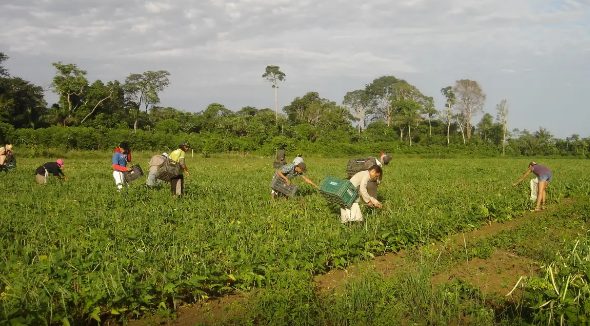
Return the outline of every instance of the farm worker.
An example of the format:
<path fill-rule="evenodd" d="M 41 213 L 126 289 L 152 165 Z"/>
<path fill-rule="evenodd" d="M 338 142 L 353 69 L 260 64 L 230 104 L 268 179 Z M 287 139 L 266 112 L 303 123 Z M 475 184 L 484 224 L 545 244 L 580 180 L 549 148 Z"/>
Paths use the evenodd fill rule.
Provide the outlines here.
<path fill-rule="evenodd" d="M 5 147 L 0 147 L 0 171 L 7 171 L 6 166 L 5 168 L 6 155 L 6 151 Z"/>
<path fill-rule="evenodd" d="M 537 185 L 537 194 L 536 203 L 535 207 L 533 211 L 539 211 L 545 209 L 546 197 L 546 189 L 548 185 L 552 178 L 552 174 L 551 170 L 547 167 L 543 165 L 538 164 L 533 161 L 529 163 L 528 168 L 524 173 L 513 185 L 514 186 L 518 185 L 521 182 L 532 172 L 536 175 L 538 180 Z"/>
<path fill-rule="evenodd" d="M 157 173 L 158 169 L 165 161 L 169 156 L 168 154 L 164 152 L 164 153 L 152 156 L 152 157 L 149 162 L 149 171 L 148 176 L 146 181 L 146 185 L 149 187 L 154 187 L 158 185 L 159 181 L 156 177 L 157 177 Z"/>
<path fill-rule="evenodd" d="M 179 148 L 170 153 L 169 159 L 179 164 L 181 169 L 180 173 L 178 176 L 171 178 L 170 182 L 171 186 L 171 191 L 174 196 L 182 196 L 184 192 L 184 177 L 183 172 L 189 175 L 189 172 L 185 162 L 185 152 L 190 149 L 190 145 L 186 142 L 184 142 L 179 145 Z"/>
<path fill-rule="evenodd" d="M 307 169 L 305 164 L 302 159 L 298 164 L 291 163 L 287 164 L 276 170 L 275 176 L 282 179 L 288 185 L 292 184 L 291 183 L 290 179 L 300 176 L 302 177 L 304 181 L 317 189 L 320 189 L 313 181 L 304 175 Z M 279 193 L 271 189 L 271 194 L 273 198 L 278 197 Z"/>
<path fill-rule="evenodd" d="M 13 169 L 16 168 L 16 159 L 13 152 L 13 145 L 11 144 L 6 144 L 4 148 L 5 148 L 5 159 L 3 163 L 5 171 L 8 171 Z"/>
<path fill-rule="evenodd" d="M 282 166 L 286 164 L 286 160 L 285 149 L 282 147 L 276 151 L 275 161 L 273 163 L 273 167 L 276 168 L 282 167 Z"/>
<path fill-rule="evenodd" d="M 47 178 L 50 174 L 56 176 L 61 180 L 65 180 L 65 176 L 62 170 L 64 163 L 63 159 L 58 159 L 54 162 L 48 162 L 38 167 L 35 171 L 35 179 L 38 184 L 47 184 Z"/>
<path fill-rule="evenodd" d="M 125 180 L 124 173 L 125 172 L 131 171 L 131 169 L 127 167 L 127 163 L 131 161 L 130 149 L 128 144 L 125 142 L 121 142 L 119 146 L 115 148 L 112 158 L 113 177 L 116 185 L 119 192 L 122 190 L 123 186 L 128 186 Z"/>
<path fill-rule="evenodd" d="M 359 193 L 359 198 L 352 204 L 351 208 L 341 208 L 341 221 L 343 224 L 349 222 L 363 221 L 363 219 L 359 204 L 361 198 L 368 206 L 372 207 L 381 208 L 382 204 L 374 197 L 369 194 L 367 187 L 369 182 L 375 182 L 381 178 L 382 174 L 382 167 L 376 164 L 366 170 L 358 172 L 349 180 L 357 189 Z"/>
<path fill-rule="evenodd" d="M 132 162 L 132 158 L 131 149 L 129 145 L 126 141 L 124 141 L 120 143 L 119 144 L 115 149 L 114 151 L 117 152 L 121 152 L 124 148 L 126 157 L 127 162 Z"/>

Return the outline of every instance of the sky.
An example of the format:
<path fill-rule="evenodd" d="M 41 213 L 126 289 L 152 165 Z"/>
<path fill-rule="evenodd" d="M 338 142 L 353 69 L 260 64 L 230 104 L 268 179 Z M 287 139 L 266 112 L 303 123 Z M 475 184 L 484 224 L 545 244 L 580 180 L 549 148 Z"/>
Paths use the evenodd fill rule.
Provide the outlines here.
<path fill-rule="evenodd" d="M 160 105 L 197 113 L 212 103 L 219 103 L 234 111 L 243 107 L 274 108 L 274 94 L 270 83 L 262 78 L 266 65 L 277 65 L 287 76 L 278 89 L 279 107 L 284 106 L 311 91 L 318 92 L 321 97 L 341 104 L 345 93 L 363 88 L 377 78 L 391 75 L 415 85 L 423 94 L 434 97 L 436 107 L 441 110 L 445 104 L 440 89 L 454 84 L 458 79 L 476 80 L 486 95 L 484 111 L 496 117 L 496 105 L 506 98 L 509 109 L 509 129 L 526 129 L 533 132 L 543 127 L 560 139 L 574 135 L 590 137 L 590 0 L 477 0 L 296 0 L 201 0 L 197 1 L 177 0 L 144 1 L 132 0 L 5 0 L 0 3 L 0 50 L 10 57 L 4 64 L 12 76 L 17 76 L 43 87 L 49 104 L 58 101 L 50 86 L 55 71 L 52 62 L 72 63 L 87 71 L 87 80 L 124 81 L 128 75 L 153 70 L 168 70 L 171 84 L 162 92 Z M 480 114 L 474 117 L 474 124 L 482 118 Z"/>

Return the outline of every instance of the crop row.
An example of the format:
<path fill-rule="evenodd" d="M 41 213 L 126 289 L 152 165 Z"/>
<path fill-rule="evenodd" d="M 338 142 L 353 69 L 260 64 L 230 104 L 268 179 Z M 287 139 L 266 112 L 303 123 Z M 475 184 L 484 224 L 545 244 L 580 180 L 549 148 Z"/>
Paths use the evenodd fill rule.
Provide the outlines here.
<path fill-rule="evenodd" d="M 512 188 L 511 184 L 526 168 L 526 160 L 494 159 L 457 160 L 398 159 L 385 169 L 383 184 L 379 190 L 385 206 L 380 210 L 365 209 L 366 223 L 354 226 L 340 225 L 337 207 L 330 206 L 321 195 L 300 182 L 300 195 L 290 200 L 271 200 L 269 186 L 272 170 L 269 158 L 222 156 L 213 158 L 188 158 L 191 174 L 187 179 L 187 194 L 181 199 L 172 198 L 167 189 L 147 190 L 138 182 L 121 194 L 116 192 L 107 159 L 66 159 L 67 183 L 53 182 L 45 186 L 34 185 L 32 173 L 39 160 L 22 159 L 17 171 L 2 176 L 4 217 L 0 221 L 0 244 L 3 250 L 0 256 L 0 320 L 38 324 L 67 322 L 83 322 L 140 315 L 147 310 L 175 308 L 178 304 L 225 294 L 234 290 L 265 286 L 274 282 L 287 270 L 316 274 L 384 253 L 441 239 L 451 233 L 474 228 L 491 220 L 506 220 L 517 217 L 529 207 L 526 188 Z M 547 160 L 547 164 L 555 170 L 555 179 L 550 189 L 550 205 L 556 205 L 566 196 L 589 196 L 588 162 L 581 160 Z M 317 183 L 326 175 L 344 176 L 345 159 L 308 158 L 309 176 Z M 147 157 L 137 156 L 136 161 L 147 161 Z"/>

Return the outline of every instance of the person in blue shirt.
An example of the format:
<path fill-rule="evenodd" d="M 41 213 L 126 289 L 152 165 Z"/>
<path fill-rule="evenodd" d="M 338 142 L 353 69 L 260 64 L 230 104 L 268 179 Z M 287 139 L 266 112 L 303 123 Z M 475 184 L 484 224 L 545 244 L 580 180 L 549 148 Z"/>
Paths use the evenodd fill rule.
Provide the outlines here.
<path fill-rule="evenodd" d="M 275 174 L 273 178 L 278 178 L 282 179 L 285 184 L 290 185 L 291 183 L 290 179 L 294 178 L 300 175 L 304 181 L 312 186 L 317 189 L 320 189 L 313 181 L 304 175 L 307 169 L 305 163 L 301 160 L 298 164 L 290 163 L 292 164 L 287 164 L 276 170 Z M 271 194 L 273 198 L 275 198 L 280 195 L 277 191 L 271 189 Z"/>
<path fill-rule="evenodd" d="M 127 186 L 125 179 L 124 173 L 132 170 L 126 166 L 130 159 L 130 149 L 126 142 L 122 142 L 119 146 L 115 148 L 112 158 L 113 177 L 118 191 L 122 190 L 123 186 Z"/>

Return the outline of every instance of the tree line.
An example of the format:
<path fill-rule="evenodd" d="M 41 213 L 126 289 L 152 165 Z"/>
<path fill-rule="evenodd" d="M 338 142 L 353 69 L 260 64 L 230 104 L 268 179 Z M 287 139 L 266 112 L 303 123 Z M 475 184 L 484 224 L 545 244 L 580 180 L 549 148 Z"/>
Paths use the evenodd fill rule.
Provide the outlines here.
<path fill-rule="evenodd" d="M 11 76 L 2 63 L 9 58 L 0 51 L 0 141 L 53 147 L 56 138 L 57 145 L 83 149 L 99 149 L 113 145 L 104 143 L 114 137 L 136 138 L 136 148 L 154 149 L 172 142 L 177 138 L 193 139 L 197 149 L 208 152 L 270 150 L 277 147 L 304 148 L 316 152 L 334 151 L 347 153 L 366 150 L 368 144 L 411 152 L 427 152 L 434 147 L 441 151 L 447 148 L 489 151 L 496 153 L 515 155 L 563 155 L 590 156 L 590 139 L 574 135 L 560 140 L 543 128 L 533 132 L 525 130 L 508 130 L 509 108 L 506 98 L 497 104 L 495 115 L 483 112 L 486 96 L 477 81 L 462 79 L 439 90 L 446 100 L 442 108 L 436 109 L 433 97 L 425 95 L 415 85 L 391 75 L 377 78 L 362 88 L 347 92 L 340 104 L 322 97 L 316 92 L 309 92 L 294 99 L 279 112 L 277 97 L 279 86 L 287 77 L 278 66 L 267 66 L 262 77 L 271 83 L 274 94 L 274 109 L 246 106 L 233 111 L 218 103 L 213 103 L 195 113 L 160 105 L 159 95 L 169 84 L 170 73 L 164 70 L 130 73 L 124 81 L 90 81 L 85 70 L 74 64 L 58 62 L 52 63 L 56 71 L 50 89 L 59 96 L 58 103 L 47 106 L 42 88 L 18 77 Z M 479 113 L 484 113 L 479 121 L 474 120 Z"/>

